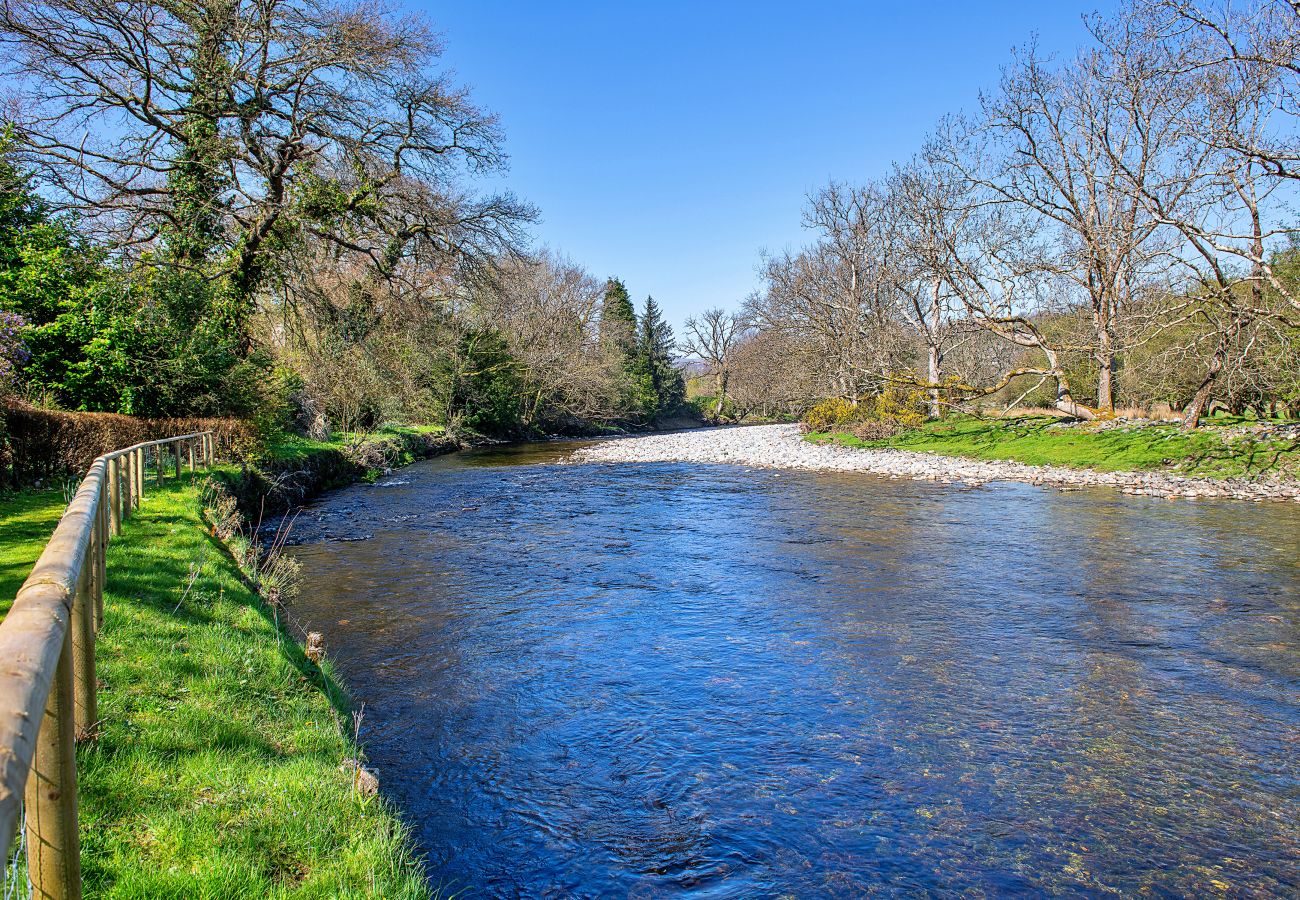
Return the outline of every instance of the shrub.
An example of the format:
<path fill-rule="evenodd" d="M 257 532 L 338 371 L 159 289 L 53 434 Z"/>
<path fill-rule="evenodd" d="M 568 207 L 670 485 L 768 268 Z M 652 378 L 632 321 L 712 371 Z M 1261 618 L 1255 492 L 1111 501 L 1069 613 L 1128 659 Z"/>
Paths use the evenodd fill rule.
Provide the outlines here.
<path fill-rule="evenodd" d="M 900 425 L 895 421 L 880 419 L 874 419 L 861 422 L 853 426 L 852 433 L 858 439 L 867 442 L 881 441 L 889 438 L 898 433 L 901 429 Z"/>
<path fill-rule="evenodd" d="M 256 432 L 246 421 L 233 419 L 180 418 L 146 419 L 107 413 L 69 413 L 42 409 L 24 404 L 14 403 L 2 408 L 7 432 L 7 459 L 15 485 L 35 478 L 82 474 L 98 455 L 141 442 L 209 430 L 214 432 L 218 448 L 223 455 L 238 458 L 251 452 L 259 444 Z"/>
<path fill-rule="evenodd" d="M 928 415 L 925 392 L 903 384 L 891 383 L 878 395 L 872 401 L 864 419 L 893 423 L 904 428 L 918 427 L 925 422 Z"/>
<path fill-rule="evenodd" d="M 833 431 L 853 420 L 861 412 L 856 405 L 846 399 L 836 397 L 822 400 L 809 409 L 801 419 L 802 429 L 806 432 L 822 432 Z"/>

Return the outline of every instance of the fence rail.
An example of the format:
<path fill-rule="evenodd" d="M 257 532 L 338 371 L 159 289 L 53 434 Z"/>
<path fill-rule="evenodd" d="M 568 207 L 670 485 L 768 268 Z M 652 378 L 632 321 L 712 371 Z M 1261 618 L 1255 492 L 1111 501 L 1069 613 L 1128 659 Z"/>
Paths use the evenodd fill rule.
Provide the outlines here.
<path fill-rule="evenodd" d="M 214 432 L 206 431 L 138 444 L 100 456 L 93 462 L 0 627 L 0 862 L 9 860 L 15 836 L 25 814 L 27 869 L 34 898 L 81 898 L 77 810 L 75 741 L 93 735 L 98 722 L 94 642 L 103 618 L 103 595 L 107 576 L 105 547 L 145 497 L 147 456 L 154 456 L 157 484 L 165 483 L 170 448 L 176 479 L 183 475 L 183 453 L 190 471 L 211 466 L 215 452 Z"/>

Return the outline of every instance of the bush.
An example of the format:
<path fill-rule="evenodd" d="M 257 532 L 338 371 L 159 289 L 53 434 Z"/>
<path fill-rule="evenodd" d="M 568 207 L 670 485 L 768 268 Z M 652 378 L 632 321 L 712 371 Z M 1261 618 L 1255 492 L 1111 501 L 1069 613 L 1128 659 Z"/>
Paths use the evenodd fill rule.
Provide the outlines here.
<path fill-rule="evenodd" d="M 881 441 L 890 438 L 902 430 L 900 425 L 895 421 L 880 419 L 869 420 L 855 424 L 852 429 L 853 436 L 862 441 L 867 442 Z"/>
<path fill-rule="evenodd" d="M 897 383 L 891 383 L 870 402 L 864 419 L 892 423 L 903 428 L 918 427 L 926 421 L 928 414 L 925 392 Z"/>
<path fill-rule="evenodd" d="M 801 429 L 806 432 L 826 432 L 835 430 L 848 423 L 861 413 L 859 408 L 849 401 L 838 397 L 823 400 L 811 407 L 801 418 Z"/>
<path fill-rule="evenodd" d="M 806 432 L 851 431 L 863 440 L 877 440 L 888 437 L 902 429 L 918 427 L 925 422 L 928 414 L 926 392 L 901 384 L 890 383 L 879 395 L 860 399 L 856 405 L 842 398 L 831 398 L 819 401 L 802 416 L 801 427 Z M 882 426 L 867 429 L 867 433 L 878 434 L 878 437 L 862 437 L 852 426 L 856 423 L 865 426 Z"/>
<path fill-rule="evenodd" d="M 253 451 L 259 443 L 253 426 L 243 420 L 207 418 L 173 418 L 145 419 L 107 413 L 72 413 L 55 411 L 14 403 L 3 408 L 3 415 L 8 433 L 5 454 L 14 486 L 36 478 L 82 474 L 98 455 L 141 442 L 203 431 L 213 431 L 220 451 L 225 455 L 238 457 Z"/>

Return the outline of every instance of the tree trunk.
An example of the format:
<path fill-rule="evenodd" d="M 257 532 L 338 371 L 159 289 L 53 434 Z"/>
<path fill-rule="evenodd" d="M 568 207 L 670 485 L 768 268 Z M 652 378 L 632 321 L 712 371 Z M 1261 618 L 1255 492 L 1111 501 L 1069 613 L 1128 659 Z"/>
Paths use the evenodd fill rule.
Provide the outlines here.
<path fill-rule="evenodd" d="M 1186 408 L 1180 428 L 1184 432 L 1197 428 L 1200 419 L 1205 413 L 1210 401 L 1214 387 L 1225 366 L 1230 344 L 1235 341 L 1240 332 L 1242 325 L 1240 317 L 1234 316 L 1230 328 L 1220 335 L 1206 373 L 1193 398 Z"/>
<path fill-rule="evenodd" d="M 1098 365 L 1098 408 L 1107 412 L 1114 412 L 1114 389 L 1115 355 L 1110 335 L 1103 330 L 1099 337 L 1099 348 L 1096 357 Z"/>
<path fill-rule="evenodd" d="M 717 393 L 714 412 L 715 419 L 720 419 L 723 412 L 725 401 L 728 381 L 727 372 L 723 369 L 719 369 L 715 374 L 715 388 Z"/>
<path fill-rule="evenodd" d="M 942 416 L 942 409 L 939 385 L 942 378 L 942 358 L 940 348 L 933 344 L 928 347 L 928 373 L 929 383 L 933 386 L 929 389 L 930 403 L 930 417 L 937 419 Z"/>

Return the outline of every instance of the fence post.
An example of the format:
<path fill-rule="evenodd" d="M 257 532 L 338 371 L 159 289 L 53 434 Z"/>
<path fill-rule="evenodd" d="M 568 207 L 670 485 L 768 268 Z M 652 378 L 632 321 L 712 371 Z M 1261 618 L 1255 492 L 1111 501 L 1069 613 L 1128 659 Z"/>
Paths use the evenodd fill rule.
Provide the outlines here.
<path fill-rule="evenodd" d="M 187 440 L 188 460 L 188 468 L 191 476 L 195 473 L 195 439 Z"/>
<path fill-rule="evenodd" d="M 97 518 L 98 534 L 96 561 L 98 569 L 98 575 L 94 597 L 95 609 L 95 630 L 97 634 L 103 624 L 103 602 L 106 585 L 107 570 L 106 565 L 106 552 L 110 537 L 110 510 L 108 506 L 108 493 L 105 485 L 101 479 L 98 498 L 98 514 Z M 105 466 L 103 476 L 107 475 L 107 466 Z"/>
<path fill-rule="evenodd" d="M 172 445 L 172 449 L 174 454 L 175 474 L 176 479 L 180 480 L 182 476 L 182 462 L 181 445 L 177 443 Z"/>
<path fill-rule="evenodd" d="M 120 463 L 120 468 L 122 503 L 122 513 L 120 518 L 124 521 L 130 517 L 133 507 L 133 493 L 132 454 L 128 453 L 119 457 Z"/>
<path fill-rule="evenodd" d="M 28 866 L 33 898 L 44 900 L 80 900 L 81 896 L 74 732 L 74 708 L 72 628 L 64 631 L 64 642 L 37 737 L 32 769 L 27 780 L 24 799 L 26 816 Z"/>
<path fill-rule="evenodd" d="M 160 487 L 164 482 L 164 471 L 165 467 L 164 463 L 165 455 L 164 446 L 160 444 L 155 446 L 155 454 L 156 482 Z"/>
<path fill-rule="evenodd" d="M 70 628 L 74 653 L 75 707 L 75 739 L 84 739 L 90 735 L 98 718 L 97 712 L 94 615 L 92 558 L 98 551 L 91 543 L 87 546 L 74 593 Z"/>
<path fill-rule="evenodd" d="M 144 486 L 145 482 L 144 471 L 144 452 L 143 448 L 138 448 L 134 451 L 135 461 L 135 473 L 136 479 L 135 502 L 136 509 L 140 507 L 144 498 Z"/>
<path fill-rule="evenodd" d="M 108 512 L 110 520 L 109 524 L 112 535 L 121 535 L 121 519 L 122 515 L 120 469 L 120 457 L 115 456 L 109 459 L 107 471 L 109 495 Z"/>

